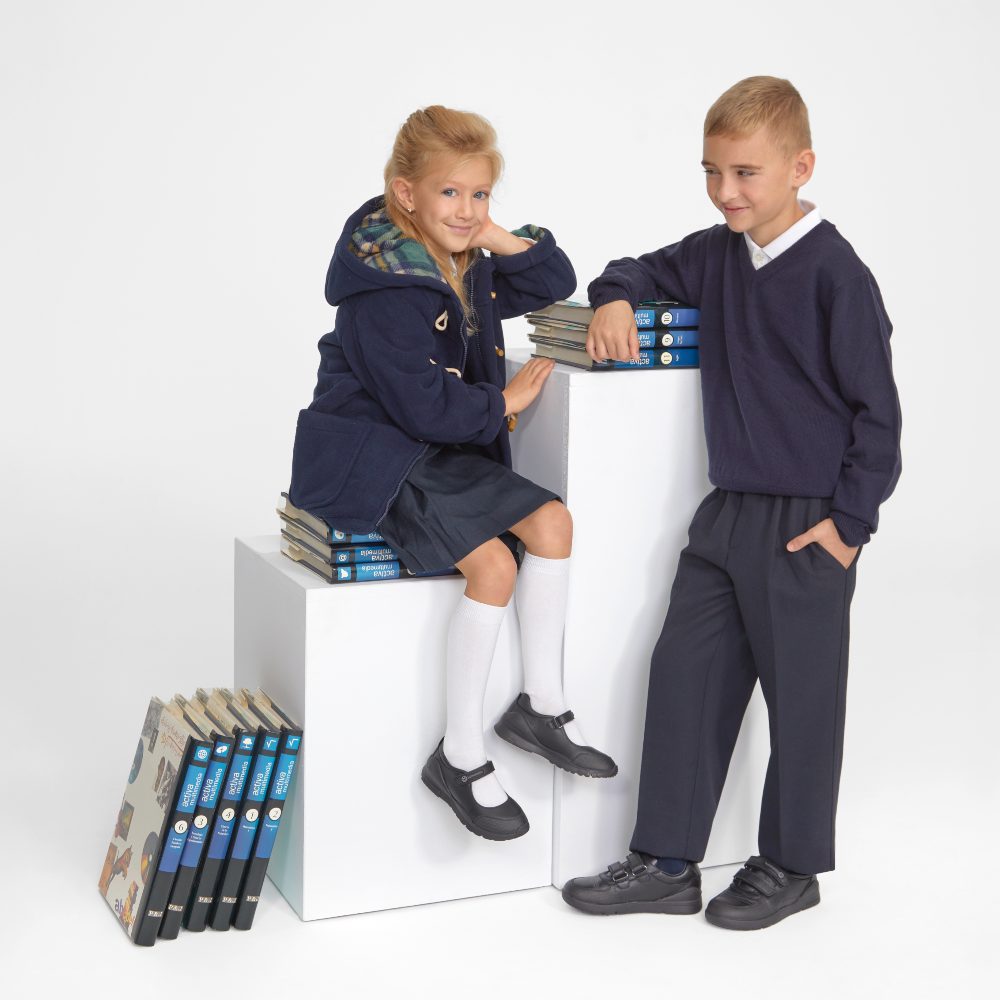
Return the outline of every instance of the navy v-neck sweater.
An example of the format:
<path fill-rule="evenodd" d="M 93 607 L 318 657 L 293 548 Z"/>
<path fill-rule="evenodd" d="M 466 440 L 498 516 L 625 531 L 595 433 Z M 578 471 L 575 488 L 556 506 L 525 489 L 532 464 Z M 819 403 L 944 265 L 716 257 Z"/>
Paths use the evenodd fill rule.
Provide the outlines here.
<path fill-rule="evenodd" d="M 722 489 L 776 495 L 832 498 L 832 517 L 845 544 L 864 545 L 877 527 L 879 505 L 890 495 L 900 475 L 900 410 L 892 372 L 890 345 L 891 326 L 873 275 L 834 226 L 825 220 L 760 270 L 753 269 L 743 235 L 720 225 L 693 234 L 672 245 L 642 256 L 612 261 L 587 290 L 593 307 L 624 299 L 634 307 L 641 301 L 675 299 L 700 307 L 700 359 L 704 418 L 711 482 Z"/>

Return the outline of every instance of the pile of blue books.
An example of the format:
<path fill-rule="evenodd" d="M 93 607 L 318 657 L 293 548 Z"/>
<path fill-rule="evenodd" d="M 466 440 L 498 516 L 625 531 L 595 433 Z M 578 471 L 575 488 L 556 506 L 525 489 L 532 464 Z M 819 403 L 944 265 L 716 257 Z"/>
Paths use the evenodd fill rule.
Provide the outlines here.
<path fill-rule="evenodd" d="M 176 939 L 182 926 L 190 931 L 251 929 L 298 761 L 304 730 L 262 690 L 199 689 L 191 700 L 177 694 L 167 703 L 155 697 L 150 700 L 99 880 L 99 889 L 132 942 L 151 947 L 159 939 Z"/>
<path fill-rule="evenodd" d="M 608 360 L 595 362 L 585 351 L 588 329 L 595 311 L 585 303 L 564 300 L 525 315 L 533 329 L 528 338 L 533 344 L 533 356 L 550 358 L 578 367 L 594 371 L 678 368 L 699 368 L 698 338 L 699 310 L 675 301 L 642 302 L 634 313 L 638 333 L 639 359 L 623 361 Z"/>
<path fill-rule="evenodd" d="M 310 570 L 331 584 L 402 579 L 431 576 L 454 575 L 457 571 L 452 568 L 438 573 L 417 573 L 407 568 L 396 551 L 390 547 L 378 532 L 361 535 L 337 530 L 315 515 L 294 506 L 288 498 L 287 493 L 282 493 L 277 512 L 281 520 L 281 553 Z"/>

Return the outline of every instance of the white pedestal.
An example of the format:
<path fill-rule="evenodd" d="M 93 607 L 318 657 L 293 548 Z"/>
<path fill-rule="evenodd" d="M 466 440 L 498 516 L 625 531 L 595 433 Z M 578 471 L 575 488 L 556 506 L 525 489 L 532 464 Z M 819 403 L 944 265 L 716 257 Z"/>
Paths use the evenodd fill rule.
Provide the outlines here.
<path fill-rule="evenodd" d="M 612 780 L 583 779 L 556 770 L 553 881 L 557 886 L 573 876 L 594 873 L 625 854 L 634 824 L 650 656 L 661 629 L 680 550 L 687 542 L 687 528 L 698 503 L 709 489 L 697 370 L 630 371 L 594 373 L 557 364 L 538 401 L 521 416 L 512 437 L 514 470 L 562 495 L 574 518 L 574 550 L 564 652 L 564 676 L 567 699 L 589 741 L 617 759 L 620 774 Z M 755 852 L 759 796 L 768 753 L 767 714 L 758 690 L 748 710 L 703 864 L 740 863 Z M 508 360 L 509 376 L 529 357 L 528 351 L 512 351 Z"/>
<path fill-rule="evenodd" d="M 491 674 L 485 708 L 487 750 L 510 793 L 520 802 L 532 825 L 529 834 L 512 842 L 494 843 L 471 835 L 420 781 L 420 769 L 444 731 L 444 665 L 447 622 L 465 586 L 461 578 L 376 582 L 343 586 L 329 585 L 281 555 L 277 536 L 236 540 L 235 619 L 236 685 L 264 688 L 304 724 L 302 760 L 268 874 L 302 919 L 327 917 L 548 885 L 552 877 L 553 767 L 502 742 L 489 728 L 520 689 L 521 671 L 516 614 L 512 608 L 505 620 Z"/>

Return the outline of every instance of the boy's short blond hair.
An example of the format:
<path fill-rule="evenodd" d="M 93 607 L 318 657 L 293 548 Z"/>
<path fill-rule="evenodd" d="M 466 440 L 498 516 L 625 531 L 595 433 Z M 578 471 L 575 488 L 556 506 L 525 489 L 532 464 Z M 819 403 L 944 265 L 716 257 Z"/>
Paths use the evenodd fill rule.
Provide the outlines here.
<path fill-rule="evenodd" d="M 745 79 L 731 87 L 718 98 L 706 114 L 703 137 L 716 136 L 745 137 L 766 126 L 773 142 L 789 156 L 811 147 L 811 135 L 807 108 L 795 87 L 787 80 L 769 76 L 753 76 Z"/>

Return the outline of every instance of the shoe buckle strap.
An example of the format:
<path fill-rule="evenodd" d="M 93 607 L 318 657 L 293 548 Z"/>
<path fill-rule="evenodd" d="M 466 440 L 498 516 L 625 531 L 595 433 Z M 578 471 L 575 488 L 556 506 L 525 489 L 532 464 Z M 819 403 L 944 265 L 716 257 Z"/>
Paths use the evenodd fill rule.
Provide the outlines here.
<path fill-rule="evenodd" d="M 459 780 L 464 784 L 477 780 L 493 772 L 495 769 L 493 761 L 487 760 L 485 764 L 474 770 L 460 773 Z"/>
<path fill-rule="evenodd" d="M 563 727 L 575 718 L 573 711 L 568 711 L 560 715 L 547 720 L 547 726 L 554 729 L 564 728 Z"/>

